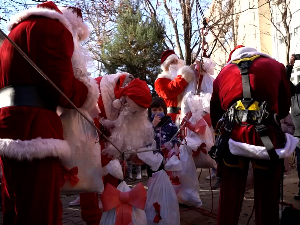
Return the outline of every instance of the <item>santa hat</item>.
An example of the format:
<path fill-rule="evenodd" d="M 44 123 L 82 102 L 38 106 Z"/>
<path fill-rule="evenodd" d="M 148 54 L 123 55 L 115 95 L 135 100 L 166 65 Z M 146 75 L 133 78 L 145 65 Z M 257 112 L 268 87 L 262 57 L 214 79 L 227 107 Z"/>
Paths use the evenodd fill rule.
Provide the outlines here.
<path fill-rule="evenodd" d="M 267 54 L 259 52 L 254 48 L 250 47 L 246 47 L 242 45 L 237 45 L 230 53 L 229 58 L 227 62 L 227 65 L 231 63 L 232 61 L 247 57 L 250 57 L 255 55 L 259 55 L 263 57 L 270 58 L 272 57 Z"/>
<path fill-rule="evenodd" d="M 234 51 L 238 49 L 246 46 L 241 45 L 238 45 L 230 52 L 229 57 L 227 63 L 231 61 L 232 56 L 233 52 L 236 52 Z"/>
<path fill-rule="evenodd" d="M 173 50 L 167 50 L 163 52 L 161 58 L 161 67 L 163 71 L 166 71 L 167 70 L 169 66 L 171 61 L 173 60 L 177 60 L 179 59 L 178 57 Z"/>
<path fill-rule="evenodd" d="M 71 7 L 57 7 L 57 5 L 51 1 L 48 1 L 37 5 L 37 7 L 24 10 L 11 17 L 10 21 L 8 24 L 8 31 L 10 31 L 18 24 L 25 20 L 31 16 L 41 16 L 57 20 L 61 22 L 72 34 L 75 41 L 77 40 L 82 41 L 88 37 L 90 33 L 87 25 L 83 22 L 81 10 L 79 8 Z"/>
<path fill-rule="evenodd" d="M 76 35 L 79 39 L 79 41 L 82 41 L 86 39 L 90 34 L 89 28 L 88 28 L 87 24 L 83 22 L 82 13 L 80 8 L 73 7 L 69 6 L 64 6 L 66 7 L 59 7 L 59 9 L 63 14 L 72 26 L 73 36 Z"/>
<path fill-rule="evenodd" d="M 113 103 L 113 104 L 115 108 L 119 108 L 121 107 L 121 103 L 119 99 L 123 96 L 127 96 L 132 100 L 138 105 L 143 108 L 149 108 L 151 104 L 152 100 L 152 98 L 150 90 L 146 82 L 139 79 L 134 79 L 134 80 L 130 82 L 127 86 L 123 87 L 120 87 L 120 85 L 116 85 L 115 92 L 116 99 Z M 122 80 L 119 81 L 122 82 Z"/>
<path fill-rule="evenodd" d="M 61 14 L 63 14 L 56 5 L 56 4 L 51 1 L 48 1 L 37 5 L 37 8 L 43 8 L 53 10 Z"/>

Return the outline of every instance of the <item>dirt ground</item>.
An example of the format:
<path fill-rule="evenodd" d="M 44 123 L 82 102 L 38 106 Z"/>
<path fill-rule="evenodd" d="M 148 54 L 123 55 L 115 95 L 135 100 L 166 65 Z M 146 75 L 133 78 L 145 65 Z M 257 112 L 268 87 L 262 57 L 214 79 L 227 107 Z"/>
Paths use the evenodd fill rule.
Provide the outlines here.
<path fill-rule="evenodd" d="M 219 190 L 214 190 L 212 195 L 210 188 L 210 182 L 204 178 L 209 175 L 208 169 L 203 169 L 199 180 L 200 186 L 200 191 L 199 191 L 202 202 L 203 202 L 202 211 L 210 212 L 211 210 L 214 215 L 218 214 L 217 213 L 219 197 Z M 217 220 L 212 214 L 208 215 L 204 215 L 197 210 L 183 205 L 180 206 L 181 214 L 181 225 L 215 225 Z M 64 210 L 63 215 L 63 225 L 85 225 L 81 218 L 81 211 L 79 206 L 70 207 L 69 202 L 74 200 L 78 195 L 61 195 L 61 198 Z M 298 193 L 298 179 L 297 174 L 294 170 L 284 178 L 284 201 L 291 203 L 297 208 L 300 209 L 300 202 L 293 199 L 294 195 Z M 243 202 L 242 210 L 240 216 L 240 220 L 239 225 L 246 225 L 251 213 L 254 202 L 253 198 L 254 194 L 253 189 L 251 189 L 245 193 L 245 198 Z M 255 212 L 250 221 L 249 225 L 255 225 Z M 0 217 L 0 224 L 2 224 L 2 211 Z M 146 184 L 147 180 L 143 178 L 142 182 Z M 215 182 L 215 180 L 212 180 L 212 186 Z M 198 174 L 201 172 L 198 168 Z M 133 182 L 127 182 L 130 183 L 135 183 Z"/>
<path fill-rule="evenodd" d="M 300 209 L 300 201 L 294 200 L 294 195 L 298 194 L 298 178 L 297 174 L 295 170 L 294 170 L 284 177 L 284 201 L 292 204 L 298 209 Z M 194 210 L 189 210 L 181 213 L 181 225 L 216 225 L 216 219 L 204 215 Z M 212 207 L 212 198 L 210 190 L 210 186 L 209 181 L 205 180 L 205 177 L 208 176 L 208 170 L 203 170 L 201 176 L 199 180 L 200 186 L 200 196 L 202 200 L 204 209 L 211 211 Z M 251 189 L 247 191 L 246 190 L 242 210 L 240 214 L 240 218 L 239 225 L 246 225 L 252 211 L 254 202 L 254 191 L 255 190 Z M 218 205 L 219 197 L 219 189 L 214 191 L 213 192 L 213 213 L 217 214 Z M 250 220 L 249 225 L 255 225 L 255 212 Z M 181 205 L 181 210 L 184 209 Z M 211 183 L 214 184 L 215 180 Z"/>

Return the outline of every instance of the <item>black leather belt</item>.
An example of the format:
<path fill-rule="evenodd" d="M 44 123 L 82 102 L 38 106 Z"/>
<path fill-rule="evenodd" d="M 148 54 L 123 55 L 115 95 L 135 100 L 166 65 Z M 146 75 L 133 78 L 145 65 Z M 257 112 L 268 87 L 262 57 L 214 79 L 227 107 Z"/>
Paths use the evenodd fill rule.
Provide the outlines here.
<path fill-rule="evenodd" d="M 171 113 L 178 114 L 180 113 L 180 109 L 182 108 L 178 107 L 167 107 L 167 113 Z"/>
<path fill-rule="evenodd" d="M 0 90 L 0 108 L 12 106 L 29 106 L 43 108 L 56 112 L 56 105 L 47 101 L 47 97 L 46 97 L 40 92 L 36 86 L 28 85 L 10 85 L 12 86 L 7 86 L 1 89 Z"/>

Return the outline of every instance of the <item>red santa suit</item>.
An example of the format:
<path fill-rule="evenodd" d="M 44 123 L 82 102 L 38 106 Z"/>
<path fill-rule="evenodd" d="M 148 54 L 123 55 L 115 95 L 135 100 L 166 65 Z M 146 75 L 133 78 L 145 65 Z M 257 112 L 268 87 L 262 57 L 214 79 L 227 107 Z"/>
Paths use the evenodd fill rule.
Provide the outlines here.
<path fill-rule="evenodd" d="M 118 73 L 120 74 L 108 75 L 100 77 L 95 79 L 98 85 L 99 89 L 100 96 L 98 100 L 98 106 L 100 110 L 99 117 L 94 119 L 95 124 L 103 133 L 105 135 L 109 138 L 109 131 L 105 127 L 100 124 L 99 119 L 101 118 L 106 119 L 113 120 L 117 119 L 119 113 L 119 109 L 115 108 L 113 104 L 114 100 L 116 100 L 115 91 L 124 86 L 133 79 L 132 75 L 125 73 Z M 89 225 L 98 225 L 100 222 L 102 214 L 99 208 L 99 202 L 97 193 L 80 193 L 80 202 L 82 219 Z M 117 187 L 119 183 L 119 179 L 115 177 L 110 174 L 108 174 L 103 177 L 104 188 L 108 182 L 115 187 Z M 101 159 L 102 167 L 104 167 L 113 159 L 107 154 L 102 154 Z M 99 133 L 101 147 L 102 151 L 105 147 L 106 140 Z"/>
<path fill-rule="evenodd" d="M 182 96 L 181 95 L 186 87 L 190 81 L 194 79 L 194 73 L 192 69 L 188 66 L 178 66 L 180 61 L 178 57 L 173 50 L 167 50 L 162 54 L 161 61 L 161 67 L 163 71 L 158 77 L 155 82 L 155 89 L 158 95 L 165 100 L 169 116 L 171 116 L 172 120 L 177 123 L 179 118 L 181 100 Z M 179 69 L 175 75 L 172 71 L 172 65 L 174 60 L 178 61 L 175 66 Z"/>
<path fill-rule="evenodd" d="M 62 224 L 62 206 L 60 200 L 60 158 L 67 157 L 70 153 L 70 149 L 63 137 L 62 125 L 59 117 L 56 112 L 57 105 L 68 109 L 72 107 L 13 47 L 8 40 L 4 40 L 0 50 L 0 96 L 1 100 L 0 111 L 0 149 L 2 172 L 3 224 Z M 83 39 L 88 35 L 86 27 L 83 23 L 77 26 L 79 32 L 75 35 L 71 24 L 53 2 L 47 2 L 20 13 L 11 20 L 9 36 L 65 94 L 78 107 L 88 110 L 96 105 L 98 93 L 94 86 L 74 78 L 71 60 L 74 49 L 74 40 Z"/>
<path fill-rule="evenodd" d="M 278 209 L 280 179 L 282 170 L 282 161 L 280 160 L 271 164 L 270 160 L 250 155 L 247 158 L 248 150 L 255 150 L 260 148 L 264 148 L 260 138 L 253 125 L 249 126 L 241 126 L 235 123 L 229 142 L 230 156 L 224 158 L 224 163 L 221 163 L 221 186 L 218 219 L 218 225 L 237 225 L 239 220 L 239 214 L 241 209 L 247 177 L 249 160 L 251 160 L 254 169 L 255 211 L 255 225 L 274 224 L 279 224 Z M 254 60 L 249 70 L 251 93 L 253 99 L 259 102 L 267 101 L 267 111 L 271 113 L 277 113 L 280 119 L 285 118 L 289 112 L 291 95 L 290 97 L 289 84 L 285 74 L 285 67 L 267 55 L 258 52 L 252 48 L 240 46 L 241 47 L 234 51 L 229 61 L 251 56 L 256 55 L 262 55 L 258 59 Z M 242 81 L 240 71 L 236 65 L 232 64 L 228 64 L 223 69 L 213 83 L 213 91 L 210 108 L 212 124 L 215 128 L 218 121 L 229 107 L 238 100 L 242 99 L 243 93 Z M 268 126 L 268 135 L 276 149 L 280 148 L 284 148 L 286 142 L 284 133 L 279 133 L 273 125 Z"/>

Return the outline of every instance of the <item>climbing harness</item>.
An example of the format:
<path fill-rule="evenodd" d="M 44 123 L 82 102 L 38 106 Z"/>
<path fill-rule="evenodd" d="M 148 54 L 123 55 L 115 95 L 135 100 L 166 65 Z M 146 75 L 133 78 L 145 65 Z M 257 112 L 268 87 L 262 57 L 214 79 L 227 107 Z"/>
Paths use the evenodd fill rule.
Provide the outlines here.
<path fill-rule="evenodd" d="M 252 98 L 251 91 L 249 76 L 249 70 L 253 61 L 260 57 L 258 54 L 249 58 L 244 58 L 231 62 L 239 68 L 242 77 L 243 93 L 243 98 L 235 103 L 224 113 L 222 118 L 218 122 L 216 129 L 217 136 L 215 146 L 214 145 L 209 153 L 212 158 L 218 161 L 223 159 L 223 155 L 227 146 L 228 149 L 228 142 L 231 136 L 232 131 L 235 124 L 242 126 L 249 126 L 253 125 L 261 140 L 263 144 L 266 149 L 271 160 L 278 160 L 279 158 L 271 141 L 268 135 L 268 125 L 276 125 L 280 128 L 280 124 L 278 122 L 277 114 L 273 113 L 269 113 L 266 108 L 267 106 L 266 100 L 260 103 L 256 101 Z"/>

